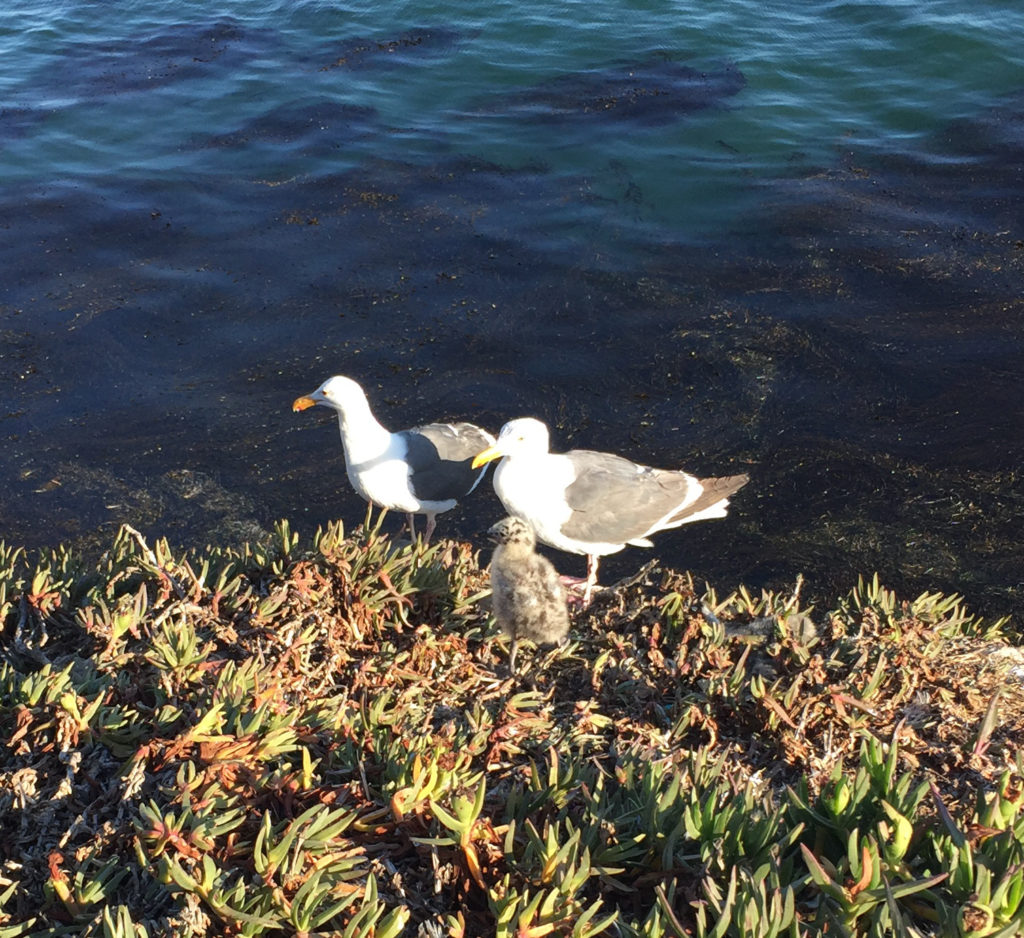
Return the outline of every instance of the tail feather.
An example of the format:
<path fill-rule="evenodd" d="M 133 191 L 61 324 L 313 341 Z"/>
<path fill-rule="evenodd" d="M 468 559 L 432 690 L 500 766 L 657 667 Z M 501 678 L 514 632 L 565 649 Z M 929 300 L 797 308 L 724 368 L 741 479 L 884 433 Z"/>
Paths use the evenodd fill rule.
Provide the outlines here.
<path fill-rule="evenodd" d="M 697 499 L 684 507 L 668 519 L 667 525 L 675 526 L 695 521 L 726 517 L 730 497 L 749 481 L 749 476 L 743 474 L 734 476 L 703 479 L 699 480 L 703 490 Z"/>

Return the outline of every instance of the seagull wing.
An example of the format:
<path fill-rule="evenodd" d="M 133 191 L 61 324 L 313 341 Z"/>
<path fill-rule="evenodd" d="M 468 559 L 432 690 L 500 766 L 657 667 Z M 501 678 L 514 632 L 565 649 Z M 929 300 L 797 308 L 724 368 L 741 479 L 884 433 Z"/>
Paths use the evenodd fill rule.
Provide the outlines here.
<path fill-rule="evenodd" d="M 419 500 L 438 501 L 461 498 L 473 490 L 486 472 L 486 466 L 479 470 L 472 469 L 472 462 L 477 453 L 494 443 L 494 438 L 486 431 L 469 423 L 431 424 L 397 433 L 406 447 L 406 460 L 410 466 L 410 486 Z"/>
<path fill-rule="evenodd" d="M 697 480 L 702 490 L 698 498 L 684 505 L 666 521 L 666 527 L 718 516 L 726 516 L 727 499 L 749 481 L 749 477 L 744 474 L 728 477 L 706 478 Z"/>
<path fill-rule="evenodd" d="M 640 540 L 660 529 L 684 523 L 691 514 L 711 508 L 742 485 L 746 477 L 732 477 L 733 486 L 712 486 L 706 491 L 704 482 L 684 472 L 654 469 L 611 454 L 575 449 L 565 454 L 572 462 L 576 475 L 575 480 L 566 488 L 566 499 L 573 513 L 562 527 L 562 534 L 582 542 L 623 544 Z M 706 480 L 715 484 L 722 480 Z"/>

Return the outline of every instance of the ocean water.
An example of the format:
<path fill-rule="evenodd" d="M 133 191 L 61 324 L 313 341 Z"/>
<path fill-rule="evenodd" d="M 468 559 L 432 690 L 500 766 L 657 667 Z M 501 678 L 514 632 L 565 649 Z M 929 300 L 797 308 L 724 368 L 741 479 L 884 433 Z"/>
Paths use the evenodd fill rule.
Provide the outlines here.
<path fill-rule="evenodd" d="M 67 541 L 101 548 L 123 520 L 183 545 L 261 536 L 282 516 L 307 535 L 331 517 L 358 523 L 363 510 L 343 479 L 340 446 L 329 413 L 291 414 L 290 400 L 338 372 L 362 381 L 382 422 L 397 427 L 440 418 L 470 418 L 495 430 L 507 419 L 532 413 L 549 421 L 558 447 L 587 446 L 704 474 L 751 473 L 727 520 L 658 536 L 655 555 L 719 585 L 787 588 L 801 572 L 825 595 L 874 570 L 900 590 L 959 590 L 982 612 L 1013 612 L 1021 578 L 1024 240 L 1024 9 L 1018 3 L 884 2 L 782 3 L 513 3 L 69 2 L 25 3 L 0 16 L 0 440 L 0 538 L 36 547 Z M 501 510 L 489 489 L 441 520 L 441 531 L 476 540 Z M 629 549 L 606 564 L 610 576 L 634 570 L 649 554 Z M 559 567 L 575 573 L 582 560 L 559 556 Z"/>

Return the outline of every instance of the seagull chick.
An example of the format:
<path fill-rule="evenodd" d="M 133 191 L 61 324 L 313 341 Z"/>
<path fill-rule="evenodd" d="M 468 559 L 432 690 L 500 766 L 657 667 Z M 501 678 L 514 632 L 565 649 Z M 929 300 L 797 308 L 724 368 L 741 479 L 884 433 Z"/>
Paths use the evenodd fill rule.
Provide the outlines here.
<path fill-rule="evenodd" d="M 509 669 L 514 673 L 518 639 L 523 638 L 538 644 L 561 643 L 568 636 L 569 622 L 566 592 L 557 571 L 548 559 L 535 553 L 536 540 L 531 526 L 520 518 L 508 517 L 493 525 L 487 533 L 496 545 L 490 566 L 493 614 L 498 625 L 512 640 L 509 657 Z"/>
<path fill-rule="evenodd" d="M 415 539 L 414 514 L 424 514 L 427 518 L 423 542 L 429 541 L 436 525 L 436 515 L 449 510 L 476 488 L 486 471 L 472 466 L 473 457 L 482 447 L 494 444 L 494 437 L 483 429 L 466 422 L 450 424 L 435 423 L 391 433 L 374 418 L 362 387 L 350 378 L 338 375 L 328 379 L 315 391 L 294 401 L 292 410 L 301 411 L 318 404 L 332 408 L 337 411 L 349 482 L 360 496 L 378 507 L 407 513 L 410 536 Z"/>
<path fill-rule="evenodd" d="M 549 430 L 543 422 L 533 418 L 521 418 L 505 423 L 495 444 L 478 454 L 472 463 L 475 468 L 502 457 L 493 477 L 494 489 L 508 512 L 531 523 L 538 540 L 555 548 L 588 556 L 588 573 L 584 594 L 585 605 L 597 580 L 598 557 L 622 550 L 627 545 L 651 547 L 651 534 L 695 521 L 726 517 L 729 497 L 749 481 L 746 475 L 700 479 L 681 471 L 658 470 L 612 454 L 578 449 L 561 454 L 549 452 Z"/>

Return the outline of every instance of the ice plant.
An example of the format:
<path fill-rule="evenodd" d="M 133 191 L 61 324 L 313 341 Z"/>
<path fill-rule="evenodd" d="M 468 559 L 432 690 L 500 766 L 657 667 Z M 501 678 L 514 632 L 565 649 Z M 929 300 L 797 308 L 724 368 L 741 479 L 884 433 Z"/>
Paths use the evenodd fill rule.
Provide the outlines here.
<path fill-rule="evenodd" d="M 899 598 L 875 577 L 862 579 L 827 612 L 803 604 L 808 584 L 758 594 L 741 588 L 723 598 L 653 564 L 576 615 L 571 642 L 534 661 L 528 685 L 508 679 L 486 606 L 488 579 L 470 545 L 443 540 L 427 548 L 395 545 L 371 514 L 355 532 L 332 524 L 306 543 L 283 521 L 265 542 L 182 552 L 126 526 L 94 564 L 63 548 L 34 555 L 0 546 L 0 937 L 329 934 L 394 938 L 415 932 L 460 936 L 750 936 L 907 934 L 1016 935 L 1024 930 L 1024 701 L 1019 649 L 1002 637 L 1010 624 L 974 617 L 959 597 Z"/>

